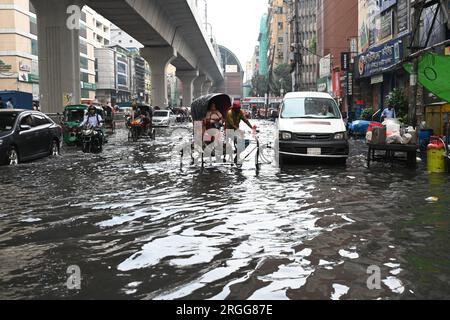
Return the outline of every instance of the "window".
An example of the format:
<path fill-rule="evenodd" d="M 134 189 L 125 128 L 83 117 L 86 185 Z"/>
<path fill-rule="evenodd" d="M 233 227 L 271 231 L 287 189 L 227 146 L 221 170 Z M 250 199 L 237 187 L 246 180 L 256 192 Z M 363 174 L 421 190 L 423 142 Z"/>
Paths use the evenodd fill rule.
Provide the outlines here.
<path fill-rule="evenodd" d="M 117 77 L 118 85 L 121 85 L 126 86 L 127 84 L 127 77 L 124 75 L 119 74 Z"/>
<path fill-rule="evenodd" d="M 81 81 L 88 83 L 89 83 L 89 74 L 82 72 L 80 74 Z"/>
<path fill-rule="evenodd" d="M 17 114 L 15 113 L 0 113 L 0 132 L 8 131 L 12 130 L 16 120 L 17 116 Z"/>
<path fill-rule="evenodd" d="M 85 40 L 81 39 L 80 40 L 80 53 L 86 54 L 87 56 L 88 52 L 87 47 L 87 42 Z"/>
<path fill-rule="evenodd" d="M 23 117 L 20 122 L 20 126 L 25 125 L 27 125 L 33 127 L 35 126 L 33 121 L 33 117 L 32 119 L 31 115 L 26 115 L 28 116 Z"/>
<path fill-rule="evenodd" d="M 88 68 L 88 59 L 84 57 L 80 57 L 80 68 L 87 70 L 88 70 L 89 66 Z"/>
<path fill-rule="evenodd" d="M 79 36 L 85 39 L 87 38 L 87 33 L 86 26 L 84 24 L 80 24 Z"/>
<path fill-rule="evenodd" d="M 81 89 L 81 98 L 86 99 L 90 98 L 90 94 L 89 90 L 85 89 Z"/>
<path fill-rule="evenodd" d="M 126 64 L 119 62 L 117 64 L 117 69 L 118 73 L 126 74 L 127 72 L 127 68 Z"/>
<path fill-rule="evenodd" d="M 34 124 L 34 126 L 40 126 L 47 125 L 49 124 L 49 120 L 44 117 L 39 115 L 33 114 L 32 116 Z"/>
<path fill-rule="evenodd" d="M 37 23 L 36 18 L 32 17 L 30 17 L 30 33 L 34 35 L 37 35 Z"/>
<path fill-rule="evenodd" d="M 283 22 L 278 22 L 278 29 L 281 30 L 283 29 Z"/>
<path fill-rule="evenodd" d="M 32 55 L 33 55 L 37 56 L 38 54 L 38 44 L 37 40 L 33 39 L 31 39 L 31 51 Z"/>
<path fill-rule="evenodd" d="M 284 43 L 284 38 L 282 37 L 278 37 L 278 43 L 281 43 L 279 44 Z"/>

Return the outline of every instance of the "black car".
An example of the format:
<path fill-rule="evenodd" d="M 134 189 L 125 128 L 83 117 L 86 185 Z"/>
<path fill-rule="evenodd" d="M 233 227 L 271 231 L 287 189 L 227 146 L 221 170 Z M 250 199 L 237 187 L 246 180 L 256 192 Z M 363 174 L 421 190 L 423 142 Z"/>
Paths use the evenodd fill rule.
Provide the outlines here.
<path fill-rule="evenodd" d="M 0 110 L 0 163 L 13 165 L 18 163 L 35 159 L 51 155 L 54 156 L 59 154 L 62 141 L 62 128 L 46 115 L 37 111 L 8 109 L 10 110 Z"/>

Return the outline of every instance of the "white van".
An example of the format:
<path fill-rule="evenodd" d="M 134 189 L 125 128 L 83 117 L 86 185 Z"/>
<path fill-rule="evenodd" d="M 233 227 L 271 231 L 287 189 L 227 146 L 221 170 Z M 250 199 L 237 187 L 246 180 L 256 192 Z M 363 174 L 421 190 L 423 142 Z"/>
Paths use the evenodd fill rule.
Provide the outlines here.
<path fill-rule="evenodd" d="M 345 163 L 349 155 L 349 150 L 348 137 L 345 124 L 341 113 L 334 99 L 328 93 L 310 92 L 293 92 L 286 94 L 283 100 L 277 124 L 277 131 L 279 142 L 279 160 L 281 165 L 287 157 L 335 158 L 339 163 Z"/>

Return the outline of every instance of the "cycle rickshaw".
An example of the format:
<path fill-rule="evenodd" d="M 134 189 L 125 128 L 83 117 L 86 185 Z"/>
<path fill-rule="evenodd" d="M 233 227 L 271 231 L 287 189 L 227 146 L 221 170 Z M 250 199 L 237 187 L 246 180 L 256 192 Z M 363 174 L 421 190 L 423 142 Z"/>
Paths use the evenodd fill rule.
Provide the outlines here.
<path fill-rule="evenodd" d="M 207 159 L 216 158 L 216 163 L 227 164 L 240 168 L 244 162 L 255 152 L 255 164 L 258 170 L 261 163 L 262 156 L 261 155 L 262 148 L 270 148 L 268 144 L 262 145 L 259 140 L 256 134 L 256 129 L 253 133 L 251 139 L 244 138 L 243 132 L 230 130 L 223 127 L 206 130 L 205 125 L 206 116 L 212 104 L 215 104 L 217 110 L 222 114 L 222 118 L 226 119 L 228 112 L 232 105 L 232 101 L 229 95 L 221 93 L 216 93 L 203 96 L 194 101 L 191 106 L 191 114 L 194 125 L 193 124 L 192 140 L 180 150 L 181 164 L 186 153 L 191 155 L 191 164 L 200 163 L 203 168 Z M 245 158 L 240 156 L 246 152 Z"/>

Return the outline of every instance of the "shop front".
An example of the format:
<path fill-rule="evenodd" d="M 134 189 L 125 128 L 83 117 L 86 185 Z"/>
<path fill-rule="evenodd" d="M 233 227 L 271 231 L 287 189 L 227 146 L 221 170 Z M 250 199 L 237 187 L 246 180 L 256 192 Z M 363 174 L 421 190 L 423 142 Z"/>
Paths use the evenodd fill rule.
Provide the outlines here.
<path fill-rule="evenodd" d="M 383 44 L 369 49 L 365 52 L 357 56 L 354 67 L 355 79 L 359 88 L 358 93 L 355 93 L 355 100 L 364 101 L 365 106 L 378 110 L 382 110 L 385 105 L 387 95 L 395 88 L 406 90 L 408 78 L 406 71 L 404 71 L 400 63 L 406 55 L 409 35 L 406 35 Z"/>

